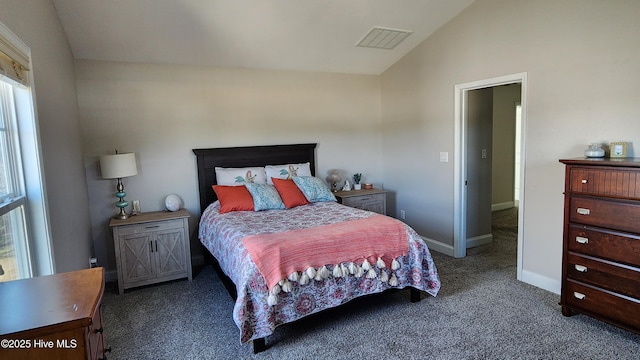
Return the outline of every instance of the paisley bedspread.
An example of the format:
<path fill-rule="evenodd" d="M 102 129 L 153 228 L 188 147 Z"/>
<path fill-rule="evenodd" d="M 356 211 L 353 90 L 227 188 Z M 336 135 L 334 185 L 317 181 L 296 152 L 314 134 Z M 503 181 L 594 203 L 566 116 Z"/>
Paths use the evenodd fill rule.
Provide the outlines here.
<path fill-rule="evenodd" d="M 401 266 L 394 271 L 398 283 L 392 286 L 389 281 L 383 281 L 380 276 L 372 278 L 361 276 L 329 277 L 320 281 L 312 280 L 304 285 L 294 284 L 290 292 L 279 292 L 277 304 L 271 306 L 267 303 L 269 293 L 265 280 L 260 273 L 242 242 L 243 237 L 251 235 L 280 232 L 337 223 L 347 220 L 363 219 L 377 214 L 345 206 L 332 202 L 313 203 L 284 210 L 250 211 L 242 211 L 219 214 L 219 203 L 216 201 L 207 208 L 200 219 L 199 236 L 201 242 L 217 260 L 225 273 L 236 284 L 237 296 L 232 317 L 240 330 L 240 341 L 245 342 L 270 335 L 277 326 L 291 322 L 324 309 L 336 307 L 360 296 L 381 292 L 391 288 L 404 288 L 410 285 L 435 297 L 440 287 L 437 271 L 427 246 L 420 237 L 412 228 L 406 225 L 409 241 L 409 254 L 397 259 Z M 389 270 L 374 268 L 377 273 Z"/>

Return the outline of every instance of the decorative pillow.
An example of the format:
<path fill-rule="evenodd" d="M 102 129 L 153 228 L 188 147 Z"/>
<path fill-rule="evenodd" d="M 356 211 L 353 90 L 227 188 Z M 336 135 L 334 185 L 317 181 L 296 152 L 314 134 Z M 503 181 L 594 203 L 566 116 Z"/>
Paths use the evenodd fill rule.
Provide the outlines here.
<path fill-rule="evenodd" d="M 290 208 L 302 205 L 308 204 L 308 201 L 304 195 L 293 181 L 294 180 L 286 180 L 275 178 L 271 179 L 283 202 L 286 208 Z"/>
<path fill-rule="evenodd" d="M 266 180 L 265 169 L 261 167 L 230 168 L 229 168 L 215 167 L 216 179 L 217 185 L 234 186 L 240 186 L 248 182 L 265 184 Z"/>
<path fill-rule="evenodd" d="M 273 165 L 269 165 L 265 166 L 267 184 L 274 184 L 271 180 L 273 178 L 286 179 L 290 179 L 294 176 L 311 176 L 310 163 L 309 162 L 305 163 L 293 164 Z"/>
<path fill-rule="evenodd" d="M 220 203 L 220 212 L 221 214 L 234 211 L 254 211 L 254 204 L 252 196 L 244 186 L 235 186 L 213 185 L 213 189 L 217 196 Z"/>
<path fill-rule="evenodd" d="M 244 183 L 245 186 L 251 195 L 253 199 L 254 211 L 268 210 L 281 209 L 285 209 L 285 206 L 277 191 L 273 185 L 264 184 L 248 183 Z"/>
<path fill-rule="evenodd" d="M 309 202 L 316 202 L 337 201 L 334 195 L 324 182 L 320 179 L 316 177 L 308 176 L 294 176 L 292 179 L 304 195 Z"/>

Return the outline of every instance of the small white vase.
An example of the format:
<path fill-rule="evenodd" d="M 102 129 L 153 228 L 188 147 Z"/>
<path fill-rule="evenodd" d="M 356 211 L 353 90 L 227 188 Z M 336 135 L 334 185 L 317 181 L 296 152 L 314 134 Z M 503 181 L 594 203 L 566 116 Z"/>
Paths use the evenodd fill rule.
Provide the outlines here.
<path fill-rule="evenodd" d="M 361 184 L 354 184 L 354 190 L 361 190 Z"/>
<path fill-rule="evenodd" d="M 589 147 L 585 150 L 584 154 L 586 158 L 600 158 L 604 157 L 605 153 L 606 152 L 602 149 L 600 144 L 596 143 L 593 143 L 589 145 Z"/>

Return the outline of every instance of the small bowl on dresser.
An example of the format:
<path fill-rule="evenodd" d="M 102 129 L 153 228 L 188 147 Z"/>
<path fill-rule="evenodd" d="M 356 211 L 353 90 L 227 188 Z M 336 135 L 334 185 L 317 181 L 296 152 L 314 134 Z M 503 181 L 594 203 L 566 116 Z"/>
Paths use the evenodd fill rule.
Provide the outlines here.
<path fill-rule="evenodd" d="M 364 183 L 366 184 L 363 184 L 363 188 L 366 189 L 373 189 L 373 184 L 368 183 Z"/>

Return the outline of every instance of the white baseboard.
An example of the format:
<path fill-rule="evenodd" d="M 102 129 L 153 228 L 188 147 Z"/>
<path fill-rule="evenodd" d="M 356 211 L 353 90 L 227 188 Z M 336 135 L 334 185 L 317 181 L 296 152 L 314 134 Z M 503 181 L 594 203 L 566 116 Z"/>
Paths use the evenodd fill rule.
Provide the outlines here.
<path fill-rule="evenodd" d="M 490 232 L 490 234 L 486 234 L 467 239 L 466 243 L 466 247 L 467 249 L 475 247 L 482 245 L 490 244 L 493 240 L 493 236 Z"/>
<path fill-rule="evenodd" d="M 452 245 L 445 244 L 429 238 L 420 235 L 420 237 L 424 240 L 428 247 L 430 251 L 436 251 L 443 254 L 453 257 L 454 257 L 454 249 Z"/>
<path fill-rule="evenodd" d="M 515 205 L 513 201 L 509 201 L 511 202 L 506 202 L 494 204 L 491 205 L 491 209 L 492 213 L 494 211 L 509 209 L 514 207 Z"/>
<path fill-rule="evenodd" d="M 561 281 L 554 279 L 523 269 L 522 274 L 521 281 L 526 283 L 532 285 L 559 295 L 561 288 Z"/>

